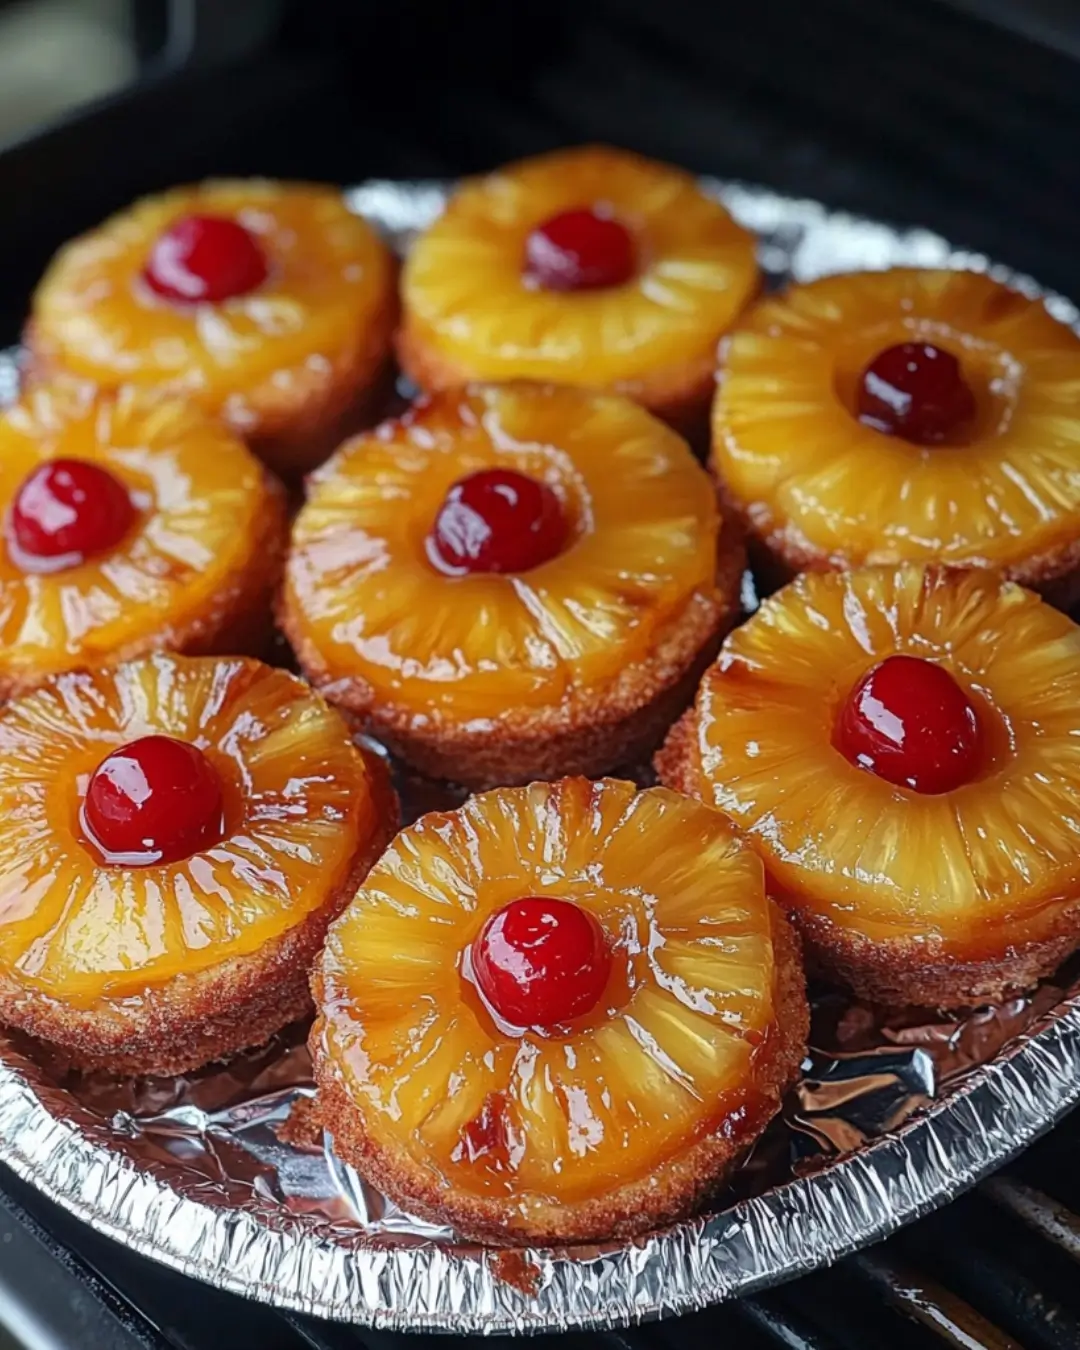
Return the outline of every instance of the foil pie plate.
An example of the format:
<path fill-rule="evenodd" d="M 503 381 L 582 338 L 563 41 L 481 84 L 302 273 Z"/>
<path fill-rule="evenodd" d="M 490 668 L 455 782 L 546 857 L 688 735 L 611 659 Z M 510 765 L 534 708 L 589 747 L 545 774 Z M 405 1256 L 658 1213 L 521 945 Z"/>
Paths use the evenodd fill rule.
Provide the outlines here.
<path fill-rule="evenodd" d="M 134 1250 L 221 1288 L 303 1313 L 376 1327 L 481 1332 L 606 1328 L 691 1310 L 810 1271 L 877 1239 L 955 1196 L 1049 1128 L 1080 1096 L 1080 962 L 1029 997 L 958 1019 L 924 1013 L 882 1017 L 832 990 L 815 991 L 812 1047 L 800 1085 L 735 1181 L 703 1217 L 633 1242 L 575 1248 L 494 1250 L 466 1244 L 397 1210 L 299 1126 L 311 1082 L 303 1028 L 292 1028 L 262 1050 L 184 1078 L 130 1082 L 65 1076 L 17 1036 L 0 1037 L 0 1158 L 50 1198 Z M 773 281 L 902 264 L 987 270 L 1032 295 L 1044 295 L 1036 284 L 923 230 L 902 231 L 752 186 L 711 181 L 706 183 L 760 239 L 760 262 Z M 370 182 L 348 192 L 351 205 L 374 222 L 399 251 L 438 212 L 446 194 L 444 184 Z M 444 790 L 408 780 L 402 786 L 407 815 L 446 803 Z M 0 399 L 12 397 L 17 383 L 17 353 L 0 359 Z M 1076 326 L 1077 310 L 1061 297 L 1043 296 L 1054 316 Z"/>

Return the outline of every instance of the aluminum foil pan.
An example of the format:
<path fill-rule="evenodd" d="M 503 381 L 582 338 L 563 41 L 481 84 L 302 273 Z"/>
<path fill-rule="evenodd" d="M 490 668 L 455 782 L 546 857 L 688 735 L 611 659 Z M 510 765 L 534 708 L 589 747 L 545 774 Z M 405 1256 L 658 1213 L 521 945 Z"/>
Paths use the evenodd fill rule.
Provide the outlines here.
<path fill-rule="evenodd" d="M 1031 997 L 958 1019 L 921 1013 L 887 1017 L 827 989 L 815 992 L 811 1052 L 785 1110 L 710 1213 L 631 1243 L 561 1249 L 496 1251 L 458 1242 L 451 1232 L 419 1223 L 373 1191 L 305 1127 L 304 1106 L 312 1091 L 303 1027 L 292 1028 L 262 1050 L 193 1076 L 132 1082 L 65 1076 L 25 1041 L 0 1037 L 0 1158 L 51 1198 L 133 1249 L 211 1284 L 286 1308 L 348 1322 L 400 1329 L 495 1332 L 610 1327 L 694 1309 L 807 1272 L 878 1238 L 957 1194 L 1043 1132 L 1080 1097 L 1080 961 Z M 751 186 L 708 182 L 739 219 L 759 234 L 761 262 L 772 280 L 807 279 L 832 271 L 906 264 L 988 270 L 1035 295 L 1037 286 L 924 230 L 901 231 Z M 441 209 L 442 185 L 370 182 L 350 191 L 348 199 L 400 249 Z M 408 814 L 447 804 L 448 790 L 411 779 L 400 783 Z M 17 387 L 16 360 L 0 360 L 0 399 Z M 1054 315 L 1075 326 L 1078 312 L 1060 297 L 1045 297 Z"/>

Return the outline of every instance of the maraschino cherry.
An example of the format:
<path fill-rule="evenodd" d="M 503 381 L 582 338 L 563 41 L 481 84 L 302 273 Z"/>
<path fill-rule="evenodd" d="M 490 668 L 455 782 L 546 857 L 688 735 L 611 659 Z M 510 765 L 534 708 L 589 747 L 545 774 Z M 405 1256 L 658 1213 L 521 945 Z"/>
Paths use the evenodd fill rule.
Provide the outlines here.
<path fill-rule="evenodd" d="M 977 413 L 975 399 L 956 355 L 927 342 L 907 342 L 884 349 L 867 367 L 860 378 L 857 394 L 859 419 L 883 433 L 897 436 L 919 445 L 937 444 L 959 436 Z"/>
<path fill-rule="evenodd" d="M 136 513 L 126 486 L 108 470 L 94 463 L 73 459 L 57 459 L 41 464 L 28 475 L 15 494 L 7 522 L 8 541 L 15 561 L 26 571 L 53 571 L 76 565 L 115 547 L 130 529 Z"/>
<path fill-rule="evenodd" d="M 635 241 L 629 230 L 615 218 L 594 208 L 579 208 L 557 214 L 535 227 L 527 237 L 523 272 L 525 277 L 544 290 L 565 292 L 609 288 L 623 285 L 634 275 L 637 265 Z"/>
<path fill-rule="evenodd" d="M 110 864 L 133 866 L 172 863 L 191 856 L 219 842 L 224 834 L 222 781 L 207 757 L 195 745 L 163 735 L 152 735 L 134 741 L 110 753 L 91 774 L 82 808 L 82 825 L 90 841 Z"/>
<path fill-rule="evenodd" d="M 258 288 L 266 279 L 269 269 L 265 254 L 254 236 L 240 223 L 230 218 L 212 215 L 189 215 L 176 220 L 155 242 L 143 273 L 147 285 L 159 296 L 171 302 L 184 304 L 215 303 L 244 295 Z"/>
<path fill-rule="evenodd" d="M 604 932 L 592 914 L 574 903 L 556 898 L 528 897 L 509 902 L 488 920 L 472 947 L 472 970 L 477 986 L 493 1012 L 505 1022 L 517 1027 L 551 1028 L 589 1012 L 601 998 L 609 977 L 611 958 Z"/>
<path fill-rule="evenodd" d="M 428 554 L 435 567 L 452 574 L 471 573 L 517 573 L 529 571 L 556 556 L 564 547 L 568 534 L 566 518 L 558 495 L 545 483 L 510 469 L 481 470 L 452 485 L 437 515 L 428 543 Z"/>
<path fill-rule="evenodd" d="M 890 782 L 926 794 L 944 794 L 971 781 L 979 770 L 981 739 L 978 717 L 971 700 L 949 672 L 929 660 L 898 654 L 889 657 L 872 668 L 856 685 L 841 708 L 835 730 L 835 745 L 853 763 Z"/>

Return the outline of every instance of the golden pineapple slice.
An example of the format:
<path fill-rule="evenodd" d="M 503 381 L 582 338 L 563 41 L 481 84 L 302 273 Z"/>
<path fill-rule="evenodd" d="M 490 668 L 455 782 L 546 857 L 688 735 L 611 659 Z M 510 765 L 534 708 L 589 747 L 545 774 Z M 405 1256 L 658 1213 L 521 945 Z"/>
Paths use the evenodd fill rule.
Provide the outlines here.
<path fill-rule="evenodd" d="M 760 1133 L 800 1060 L 807 1014 L 797 958 L 785 925 L 764 894 L 761 864 L 717 814 L 662 789 L 640 792 L 629 782 L 570 780 L 482 794 L 451 814 L 428 816 L 400 834 L 331 932 L 316 978 L 321 1018 L 312 1039 L 327 1120 L 342 1156 L 359 1163 L 402 1204 L 444 1217 L 461 1231 L 515 1239 L 591 1237 L 634 1231 L 686 1212 Z M 581 907 L 598 921 L 611 956 L 611 971 L 595 1006 L 557 1027 L 513 1029 L 493 1013 L 472 973 L 478 936 L 492 915 L 525 896 L 555 897 Z"/>
<path fill-rule="evenodd" d="M 166 647 L 197 651 L 223 650 L 265 639 L 269 629 L 270 598 L 278 577 L 285 530 L 283 494 L 240 442 L 221 425 L 191 406 L 132 389 L 103 395 L 80 383 L 63 382 L 34 389 L 0 417 L 0 507 L 7 523 L 0 551 L 0 689 L 6 692 L 33 685 L 49 674 Z M 71 458 L 104 468 L 126 488 L 134 508 L 134 525 L 113 549 L 55 570 L 29 570 L 13 548 L 9 514 L 22 484 L 42 463 Z"/>
<path fill-rule="evenodd" d="M 350 442 L 315 476 L 293 532 L 282 611 L 283 623 L 307 674 L 333 698 L 366 717 L 408 757 L 443 775 L 490 782 L 492 770 L 482 757 L 503 736 L 518 735 L 516 772 L 525 779 L 551 772 L 528 742 L 567 731 L 594 737 L 606 721 L 622 726 L 684 675 L 736 607 L 740 549 L 725 535 L 720 550 L 735 563 L 718 582 L 719 512 L 707 477 L 678 435 L 626 400 L 558 387 L 517 384 L 443 393 L 423 400 L 402 418 Z M 569 541 L 556 556 L 527 572 L 448 574 L 432 564 L 429 538 L 451 485 L 483 469 L 512 469 L 554 488 L 568 523 Z"/>
<path fill-rule="evenodd" d="M 405 322 L 401 353 L 406 366 L 425 388 L 440 388 L 470 380 L 539 379 L 617 390 L 660 412 L 711 385 L 717 343 L 758 284 L 753 238 L 685 172 L 620 151 L 602 147 L 586 147 L 532 158 L 461 186 L 442 215 L 417 241 L 406 260 L 403 279 Z M 561 213 L 595 206 L 620 221 L 633 235 L 638 262 L 633 276 L 622 285 L 569 292 L 534 285 L 523 269 L 531 230 Z"/>
<path fill-rule="evenodd" d="M 250 659 L 155 656 L 109 669 L 59 676 L 0 711 L 0 812 L 6 824 L 0 841 L 0 1019 L 52 1041 L 81 1061 L 160 1067 L 188 1059 L 186 1067 L 264 1038 L 303 1008 L 306 971 L 327 924 L 377 855 L 392 828 L 393 813 L 383 773 L 357 749 L 341 717 L 295 677 Z M 222 782 L 225 828 L 221 841 L 177 862 L 136 866 L 107 863 L 88 838 L 81 809 L 89 777 L 110 751 L 150 735 L 166 735 L 199 747 Z"/>
<path fill-rule="evenodd" d="M 393 259 L 372 228 L 349 209 L 336 187 L 251 180 L 214 181 L 177 189 L 141 200 L 59 251 L 36 290 L 27 336 L 35 375 L 63 371 L 105 387 L 133 384 L 173 392 L 219 414 L 278 467 L 310 466 L 334 447 L 323 442 L 358 396 L 366 393 L 386 359 L 396 312 Z M 155 294 L 142 275 L 157 239 L 180 219 L 210 216 L 236 220 L 253 236 L 269 270 L 265 281 L 255 289 L 215 303 L 171 303 Z"/>
<path fill-rule="evenodd" d="M 957 1003 L 995 997 L 1044 975 L 1080 941 L 1080 744 L 1077 733 L 1080 698 L 1080 628 L 1030 592 L 983 571 L 906 568 L 803 575 L 771 599 L 730 638 L 700 687 L 696 708 L 661 757 L 662 776 L 724 811 L 759 852 L 788 907 L 820 950 L 821 960 L 868 995 L 902 1001 Z M 897 654 L 927 659 L 948 671 L 977 710 L 981 759 L 970 780 L 943 792 L 915 791 L 856 765 L 837 743 L 837 720 L 852 690 L 881 660 Z"/>
<path fill-rule="evenodd" d="M 727 341 L 714 411 L 713 465 L 727 492 L 760 537 L 794 569 L 937 561 L 1000 567 L 1016 580 L 1040 585 L 1076 567 L 1074 542 L 1080 532 L 1080 421 L 1075 412 L 1080 384 L 1080 337 L 1050 315 L 1042 303 L 1008 289 L 984 274 L 898 269 L 886 272 L 831 276 L 757 304 Z M 974 423 L 956 444 L 917 445 L 858 421 L 856 388 L 862 372 L 880 352 L 898 343 L 926 341 L 958 357 L 977 404 Z"/>

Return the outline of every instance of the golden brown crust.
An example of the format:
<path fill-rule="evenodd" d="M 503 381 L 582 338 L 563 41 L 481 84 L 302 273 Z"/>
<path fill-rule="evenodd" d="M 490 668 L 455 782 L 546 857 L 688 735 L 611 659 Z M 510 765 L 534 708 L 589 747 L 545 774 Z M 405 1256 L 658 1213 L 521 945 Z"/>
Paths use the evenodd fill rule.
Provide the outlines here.
<path fill-rule="evenodd" d="M 889 1007 L 921 1006 L 948 1009 L 963 1009 L 1001 1001 L 1033 986 L 1053 973 L 1070 954 L 1080 947 L 1080 898 L 1054 909 L 1039 940 L 1013 944 L 1003 935 L 999 951 L 987 954 L 985 937 L 969 948 L 931 935 L 925 939 L 871 937 L 810 911 L 775 885 L 769 889 L 799 928 L 804 942 L 809 969 L 825 978 L 843 983 L 862 999 Z M 692 707 L 673 728 L 653 763 L 662 784 L 685 795 L 703 800 L 697 745 L 698 715 Z"/>
<path fill-rule="evenodd" d="M 349 902 L 396 831 L 399 810 L 384 761 L 364 751 L 372 774 L 373 804 L 380 827 L 358 850 L 349 876 L 316 912 L 250 956 L 234 958 L 201 972 L 180 974 L 134 998 L 105 999 L 91 1009 L 76 1008 L 0 974 L 0 1022 L 45 1043 L 60 1061 L 82 1071 L 100 1070 L 119 1075 L 175 1075 L 263 1043 L 287 1024 L 311 1012 L 308 974 L 322 947 L 329 924 Z"/>
<path fill-rule="evenodd" d="M 265 501 L 257 519 L 257 532 L 250 542 L 245 563 L 214 598 L 214 604 L 185 623 L 139 635 L 98 662 L 77 660 L 73 665 L 113 665 L 163 649 L 187 655 L 249 655 L 261 658 L 267 654 L 274 636 L 273 599 L 280 585 L 288 539 L 288 504 L 283 486 L 267 472 L 264 476 Z M 31 691 L 56 671 L 36 672 L 25 670 L 0 671 L 0 702 Z"/>
<path fill-rule="evenodd" d="M 250 390 L 237 390 L 237 399 L 218 410 L 228 425 L 275 473 L 292 482 L 323 462 L 345 438 L 376 419 L 390 384 L 392 338 L 397 319 L 397 298 L 391 287 L 383 306 L 357 334 L 352 345 L 319 361 L 289 372 L 287 380 L 272 377 Z M 22 372 L 24 385 L 40 384 L 65 373 L 62 353 L 49 344 L 33 321 L 25 324 L 23 339 L 28 356 Z"/>
<path fill-rule="evenodd" d="M 847 985 L 859 998 L 888 1007 L 915 1006 L 958 1010 L 999 1003 L 1049 977 L 1080 945 L 1080 898 L 1057 914 L 1052 935 L 1036 941 L 1006 946 L 994 957 L 969 958 L 956 945 L 933 938 L 922 941 L 906 938 L 871 939 L 856 931 L 844 929 L 823 916 L 792 910 L 803 936 L 809 967 Z"/>
<path fill-rule="evenodd" d="M 865 564 L 861 561 L 831 555 L 815 547 L 791 524 L 776 527 L 766 509 L 756 504 L 745 505 L 735 499 L 712 463 L 709 467 L 717 481 L 718 492 L 725 509 L 741 522 L 745 531 L 748 551 L 762 594 L 768 594 L 786 584 L 801 572 L 845 571 Z M 1000 569 L 1004 577 L 1037 592 L 1058 609 L 1069 610 L 1080 601 L 1080 539 L 1074 539 Z M 961 570 L 979 566 L 978 559 L 962 559 L 953 563 L 937 560 L 938 565 L 954 567 Z"/>
<path fill-rule="evenodd" d="M 696 706 L 690 706 L 672 727 L 653 759 L 653 766 L 661 784 L 690 798 L 697 800 L 704 800 L 700 787 L 700 777 L 697 767 L 695 754 L 698 717 Z"/>
<path fill-rule="evenodd" d="M 380 741 L 422 773 L 475 788 L 521 784 L 573 775 L 594 777 L 620 766 L 631 766 L 647 758 L 694 693 L 700 676 L 715 656 L 723 637 L 739 617 L 741 580 L 746 559 L 737 528 L 727 524 L 721 532 L 715 589 L 694 595 L 645 660 L 626 667 L 612 687 L 581 691 L 555 708 L 506 710 L 497 722 L 456 724 L 401 706 L 376 702 L 368 685 L 360 679 L 334 679 L 286 601 L 279 602 L 278 620 L 307 678 L 327 698 L 360 720 Z"/>
<path fill-rule="evenodd" d="M 773 940 L 776 964 L 776 1013 L 774 1027 L 756 1055 L 753 1098 L 743 1111 L 734 1103 L 719 1128 L 680 1152 L 648 1176 L 581 1203 L 536 1202 L 524 1220 L 514 1199 L 455 1192 L 400 1150 L 390 1155 L 367 1135 L 362 1118 L 323 1051 L 321 1018 L 315 1022 L 310 1041 L 318 1094 L 318 1110 L 323 1127 L 331 1133 L 335 1152 L 410 1213 L 451 1227 L 463 1237 L 493 1245 L 552 1244 L 629 1238 L 690 1216 L 717 1190 L 779 1110 L 784 1093 L 796 1081 L 806 1049 L 809 1017 L 798 937 L 779 909 L 773 905 Z M 315 999 L 320 1002 L 319 980 L 315 978 Z"/>
<path fill-rule="evenodd" d="M 653 372 L 645 379 L 618 382 L 606 391 L 622 395 L 641 405 L 686 437 L 695 441 L 706 426 L 715 389 L 716 355 L 712 350 L 697 361 Z M 424 341 L 406 315 L 395 339 L 397 358 L 402 369 L 417 386 L 427 392 L 459 387 L 481 378 L 477 373 L 453 361 Z"/>
<path fill-rule="evenodd" d="M 233 427 L 266 464 L 288 481 L 294 481 L 326 460 L 346 438 L 376 421 L 391 387 L 392 371 L 391 355 L 392 337 L 397 318 L 396 296 L 392 289 L 383 308 L 372 317 L 352 348 L 337 354 L 322 371 L 298 371 L 285 390 L 270 380 L 252 392 L 248 402 L 257 419 L 254 425 Z"/>

